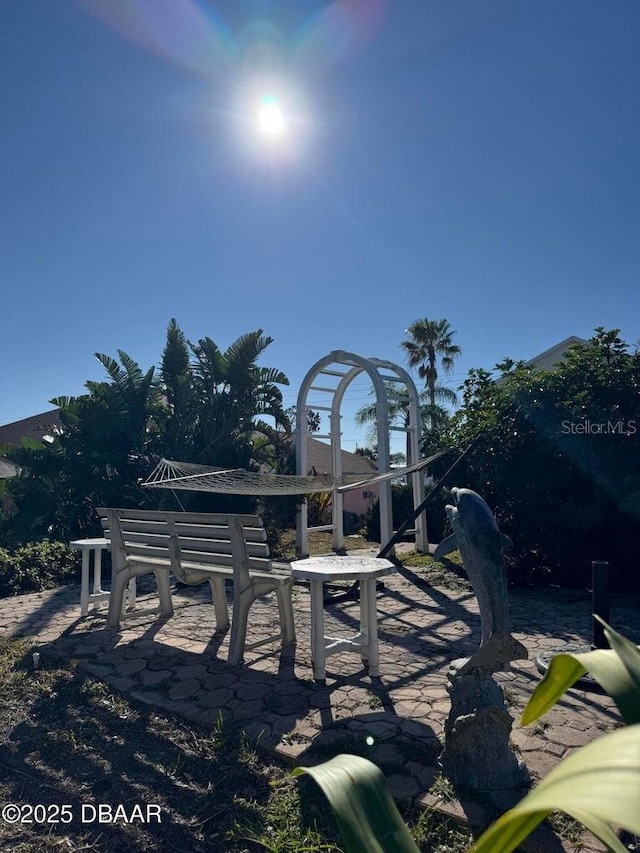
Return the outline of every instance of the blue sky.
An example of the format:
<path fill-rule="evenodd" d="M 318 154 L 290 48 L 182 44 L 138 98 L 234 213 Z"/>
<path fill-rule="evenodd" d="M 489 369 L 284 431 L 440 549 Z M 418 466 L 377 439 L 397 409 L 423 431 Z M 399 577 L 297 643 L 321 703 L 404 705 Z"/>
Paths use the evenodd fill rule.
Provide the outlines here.
<path fill-rule="evenodd" d="M 262 327 L 274 340 L 263 361 L 290 376 L 285 402 L 292 405 L 305 372 L 334 348 L 404 363 L 399 341 L 416 318 L 449 319 L 463 353 L 448 384 L 459 386 L 470 367 L 492 368 L 502 357 L 530 358 L 570 335 L 588 337 L 595 326 L 617 327 L 631 344 L 640 339 L 640 6 L 637 0 L 346 0 L 337 3 L 275 0 L 4 0 L 0 6 L 0 296 L 4 361 L 0 377 L 0 424 L 48 410 L 52 396 L 82 393 L 85 380 L 104 378 L 93 353 L 125 350 L 145 368 L 159 361 L 167 324 L 173 316 L 191 341 L 208 334 L 223 348 L 243 333 Z M 368 399 L 366 382 L 355 382 L 345 402 L 344 448 L 364 442 L 348 415 Z M 286 128 L 272 137 L 258 127 L 260 100 L 277 97 Z"/>

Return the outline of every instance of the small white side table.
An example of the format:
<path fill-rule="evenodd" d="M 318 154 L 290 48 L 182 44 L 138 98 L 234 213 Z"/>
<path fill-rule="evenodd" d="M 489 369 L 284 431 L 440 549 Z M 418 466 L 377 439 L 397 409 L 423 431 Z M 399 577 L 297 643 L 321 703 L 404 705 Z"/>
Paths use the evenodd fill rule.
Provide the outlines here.
<path fill-rule="evenodd" d="M 293 579 L 309 580 L 311 601 L 311 649 L 314 678 L 322 681 L 325 677 L 325 661 L 329 655 L 344 651 L 358 652 L 368 665 L 369 674 L 374 677 L 379 676 L 379 655 L 376 598 L 376 579 L 394 572 L 396 567 L 390 561 L 367 555 L 362 555 L 312 557 L 296 561 L 290 565 Z M 351 638 L 335 638 L 324 635 L 323 584 L 335 580 L 347 580 L 360 583 L 360 632 Z"/>
<path fill-rule="evenodd" d="M 91 538 L 70 541 L 70 548 L 80 550 L 82 555 L 81 594 L 81 616 L 88 616 L 89 605 L 109 598 L 110 593 L 101 589 L 101 573 L 102 551 L 109 547 L 110 541 L 104 538 Z M 133 607 L 135 603 L 136 592 L 135 577 L 129 583 L 123 607 Z M 93 590 L 90 594 L 90 572 L 91 554 L 93 554 Z"/>

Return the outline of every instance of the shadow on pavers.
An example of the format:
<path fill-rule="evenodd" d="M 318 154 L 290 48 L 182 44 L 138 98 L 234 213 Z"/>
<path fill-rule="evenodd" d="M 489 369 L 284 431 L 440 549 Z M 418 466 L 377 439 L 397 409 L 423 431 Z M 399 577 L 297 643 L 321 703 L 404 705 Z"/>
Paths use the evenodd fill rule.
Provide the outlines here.
<path fill-rule="evenodd" d="M 407 806 L 413 803 L 423 792 L 431 787 L 438 775 L 437 759 L 441 750 L 441 745 L 433 728 L 399 717 L 392 712 L 381 710 L 338 721 L 317 735 L 308 749 L 298 757 L 297 763 L 302 766 L 311 766 L 327 761 L 340 754 L 350 754 L 367 758 L 379 767 L 386 779 L 394 799 Z M 303 813 L 310 823 L 321 819 L 319 812 L 326 808 L 326 802 L 317 799 L 317 785 L 308 777 L 302 777 L 300 781 Z"/>
<path fill-rule="evenodd" d="M 81 669 L 56 671 L 53 656 L 49 657 L 51 671 L 33 675 L 30 652 L 19 665 L 29 677 L 41 679 L 41 693 L 11 728 L 9 737 L 0 747 L 3 792 L 9 801 L 38 804 L 52 814 L 65 804 L 72 820 L 29 827 L 33 838 L 43 834 L 77 839 L 113 853 L 128 853 L 132 850 L 190 850 L 196 853 L 223 853 L 229 849 L 225 834 L 234 831 L 235 824 L 255 821 L 257 809 L 270 795 L 268 778 L 253 762 L 242 760 L 244 741 L 240 730 L 221 724 L 206 731 L 180 719 L 157 714 L 153 708 L 124 700 L 106 684 L 90 679 Z M 102 804 L 113 816 L 121 805 L 130 816 L 136 803 L 146 815 L 148 805 L 157 807 L 150 820 L 98 820 L 94 811 Z M 24 842 L 25 827 L 4 826 L 3 843 Z"/>

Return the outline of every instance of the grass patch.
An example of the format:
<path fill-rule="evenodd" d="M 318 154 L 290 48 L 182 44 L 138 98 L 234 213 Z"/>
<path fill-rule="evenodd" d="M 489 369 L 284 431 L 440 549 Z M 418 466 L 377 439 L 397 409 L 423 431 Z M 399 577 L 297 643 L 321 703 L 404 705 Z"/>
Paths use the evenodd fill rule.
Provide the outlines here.
<path fill-rule="evenodd" d="M 577 821 L 565 813 L 559 811 L 555 811 L 548 817 L 548 822 L 558 837 L 564 841 L 572 844 L 579 851 L 584 844 L 584 827 Z"/>
<path fill-rule="evenodd" d="M 444 818 L 431 810 L 416 809 L 404 816 L 416 843 L 421 851 L 431 851 L 431 853 L 460 853 L 460 851 L 468 851 L 474 843 L 474 837 L 468 830 L 464 830 L 452 819 Z"/>
<path fill-rule="evenodd" d="M 285 530 L 280 534 L 278 543 L 273 550 L 275 559 L 292 560 L 296 559 L 295 549 L 296 541 L 296 530 Z M 309 532 L 308 541 L 310 556 L 317 556 L 335 553 L 332 546 L 332 534 L 328 532 Z M 360 535 L 345 536 L 345 551 L 366 549 L 371 550 L 380 548 L 379 543 L 371 542 Z"/>
<path fill-rule="evenodd" d="M 221 716 L 209 730 L 136 704 L 64 660 L 34 672 L 30 641 L 0 637 L 0 800 L 27 809 L 39 803 L 48 817 L 72 815 L 69 822 L 0 823 L 0 849 L 20 853 L 57 853 L 61 850 L 83 850 L 98 853 L 260 853 L 342 853 L 339 838 L 326 800 L 311 779 L 293 780 L 286 766 L 259 758 L 255 743 L 250 742 L 242 730 L 227 724 Z M 461 853 L 469 848 L 469 838 L 436 815 L 410 811 L 407 816 L 421 850 Z M 104 823 L 84 819 L 83 806 L 97 808 L 102 803 L 114 810 L 121 803 L 131 818 L 133 805 L 158 807 L 160 820 Z"/>
<path fill-rule="evenodd" d="M 0 679 L 4 687 L 0 696 L 0 801 L 25 807 L 43 805 L 48 816 L 59 815 L 64 804 L 73 817 L 69 823 L 0 823 L 0 849 L 31 853 L 81 849 L 104 853 L 160 853 L 166 851 L 191 851 L 195 853 L 250 853 L 254 851 L 341 851 L 335 843 L 303 820 L 298 790 L 285 767 L 258 760 L 255 747 L 240 730 L 226 725 L 222 719 L 209 731 L 187 724 L 183 720 L 137 707 L 102 683 L 67 665 L 34 672 L 29 642 L 0 637 Z M 133 804 L 159 806 L 160 821 L 123 823 L 83 822 L 83 807 L 124 804 L 130 816 Z"/>
<path fill-rule="evenodd" d="M 465 571 L 458 550 L 439 561 L 435 561 L 432 556 L 411 551 L 398 554 L 398 561 L 406 568 L 410 570 L 431 584 L 443 586 L 453 589 L 472 589 L 471 584 Z"/>

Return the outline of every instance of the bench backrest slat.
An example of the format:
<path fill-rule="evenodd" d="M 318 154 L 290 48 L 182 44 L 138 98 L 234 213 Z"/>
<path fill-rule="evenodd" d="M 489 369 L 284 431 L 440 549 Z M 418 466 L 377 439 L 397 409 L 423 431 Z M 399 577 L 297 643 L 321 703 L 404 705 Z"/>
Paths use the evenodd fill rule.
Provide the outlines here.
<path fill-rule="evenodd" d="M 249 570 L 270 571 L 272 566 L 264 528 L 260 516 L 248 514 L 194 513 L 102 508 L 97 509 L 105 535 L 111 539 L 116 571 L 126 566 L 129 560 L 143 559 L 170 565 L 171 534 L 177 535 L 182 563 L 190 567 L 200 565 L 204 567 L 233 567 L 247 582 Z"/>

